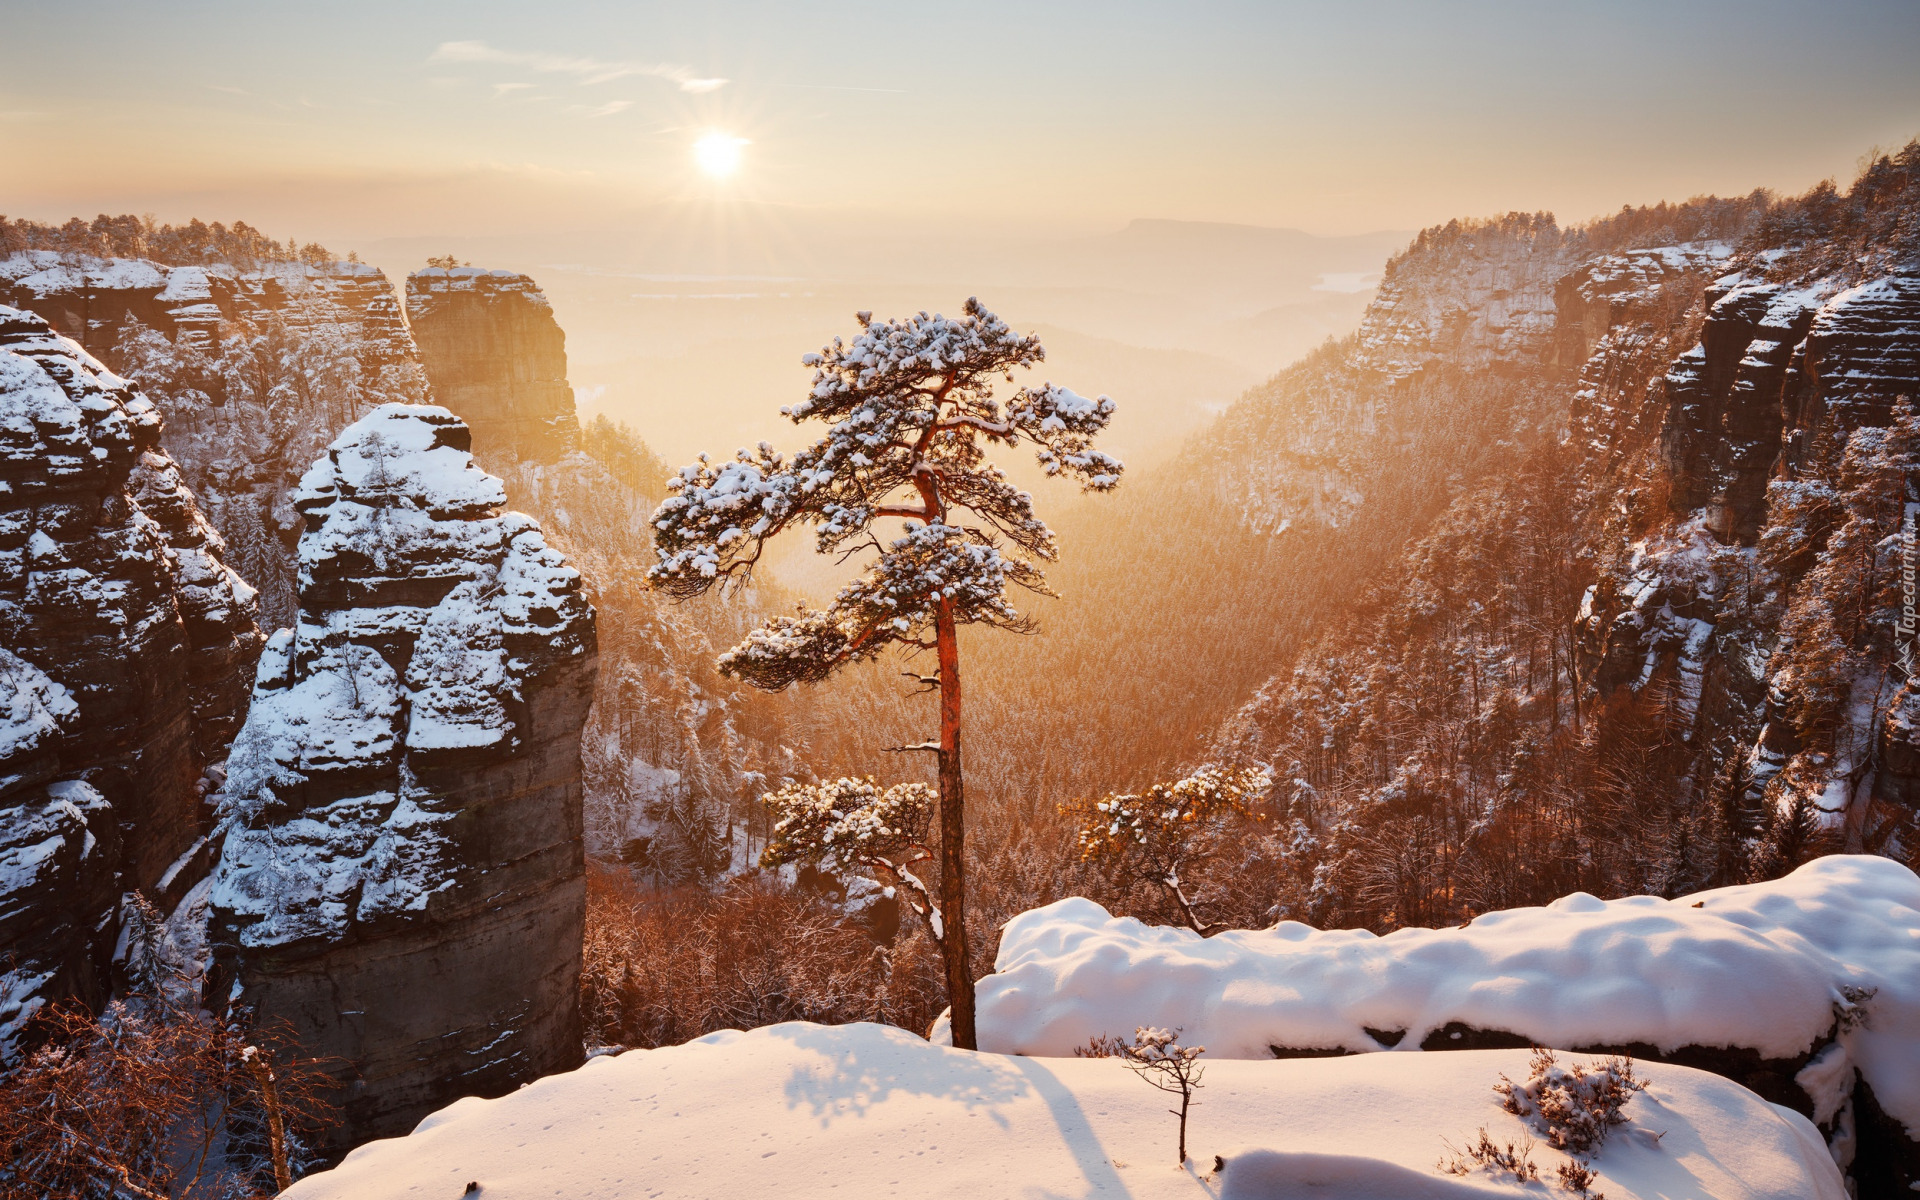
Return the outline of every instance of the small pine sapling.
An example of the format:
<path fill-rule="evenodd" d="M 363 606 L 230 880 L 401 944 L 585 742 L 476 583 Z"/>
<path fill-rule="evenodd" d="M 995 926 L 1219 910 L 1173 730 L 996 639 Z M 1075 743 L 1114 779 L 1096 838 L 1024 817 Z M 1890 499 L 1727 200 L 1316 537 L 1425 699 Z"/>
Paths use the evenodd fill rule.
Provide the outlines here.
<path fill-rule="evenodd" d="M 772 836 L 761 858 L 762 866 L 777 867 L 798 862 L 817 862 L 838 876 L 878 873 L 904 897 L 938 946 L 943 948 L 948 931 L 940 907 L 928 886 L 913 869 L 933 859 L 928 834 L 939 796 L 930 785 L 904 782 L 882 790 L 872 777 L 839 779 L 825 784 L 792 783 L 761 798 L 773 822 Z"/>
<path fill-rule="evenodd" d="M 1079 842 L 1082 862 L 1103 863 L 1136 879 L 1166 890 L 1188 928 L 1207 938 L 1227 927 L 1200 919 L 1182 873 L 1194 855 L 1200 835 L 1233 814 L 1250 815 L 1254 805 L 1272 789 L 1272 776 L 1264 769 L 1207 767 L 1171 784 L 1155 784 L 1146 795 L 1112 794 L 1097 802 L 1079 801 L 1063 809 L 1082 821 Z"/>
<path fill-rule="evenodd" d="M 1180 1094 L 1181 1108 L 1169 1111 L 1179 1119 L 1178 1165 L 1183 1165 L 1189 1160 L 1186 1145 L 1187 1120 L 1193 1092 L 1200 1086 L 1204 1069 L 1198 1060 L 1205 1051 L 1205 1046 L 1180 1046 L 1177 1032 L 1149 1027 L 1137 1027 L 1132 1045 L 1116 1045 L 1125 1065 L 1154 1087 L 1165 1092 Z M 1104 1048 L 1097 1040 L 1089 1045 L 1091 1050 Z"/>
<path fill-rule="evenodd" d="M 985 459 L 985 446 L 1032 444 L 1045 474 L 1075 478 L 1086 491 L 1105 492 L 1117 487 L 1123 466 L 1091 445 L 1116 411 L 1111 399 L 1085 397 L 1050 383 L 1019 389 L 1003 403 L 993 395 L 998 384 L 1045 359 L 1039 339 L 1017 333 L 972 298 L 958 319 L 926 314 L 882 322 L 860 312 L 860 333 L 802 359 L 816 370 L 808 396 L 782 413 L 796 423 L 817 419 L 829 426 L 825 436 L 789 459 L 764 442 L 722 464 L 703 457 L 668 480 L 669 494 L 650 517 L 657 561 L 648 574 L 649 585 L 679 599 L 749 580 L 768 540 L 788 530 L 812 525 L 819 553 L 873 553 L 863 573 L 826 608 L 773 619 L 719 658 L 719 669 L 765 691 L 826 679 L 848 663 L 875 659 L 891 647 L 936 654 L 936 674 L 916 677 L 939 701 L 939 738 L 899 749 L 934 753 L 938 765 L 941 940 L 955 1047 L 975 1049 L 974 993 L 965 923 L 965 837 L 958 626 L 972 623 L 1022 633 L 1032 626 L 1008 601 L 1009 584 L 1047 594 L 1039 563 L 1055 558 L 1055 536 L 1035 513 L 1031 497 Z M 874 527 L 880 521 L 901 521 L 901 534 L 884 543 Z"/>

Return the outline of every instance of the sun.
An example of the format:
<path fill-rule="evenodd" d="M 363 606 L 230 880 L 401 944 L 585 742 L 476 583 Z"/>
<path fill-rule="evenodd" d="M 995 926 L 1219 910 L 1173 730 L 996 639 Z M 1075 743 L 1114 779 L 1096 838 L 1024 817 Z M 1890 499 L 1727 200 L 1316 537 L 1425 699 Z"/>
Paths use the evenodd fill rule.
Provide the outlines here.
<path fill-rule="evenodd" d="M 740 165 L 742 148 L 749 140 L 717 130 L 709 130 L 694 143 L 693 152 L 697 164 L 704 173 L 717 179 L 726 177 L 734 173 Z"/>

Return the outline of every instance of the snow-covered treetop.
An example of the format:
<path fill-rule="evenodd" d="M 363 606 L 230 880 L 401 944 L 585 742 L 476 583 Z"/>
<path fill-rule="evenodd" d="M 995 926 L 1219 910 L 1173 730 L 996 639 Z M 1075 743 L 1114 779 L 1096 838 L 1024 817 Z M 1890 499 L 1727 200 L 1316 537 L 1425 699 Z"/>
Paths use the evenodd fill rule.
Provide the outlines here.
<path fill-rule="evenodd" d="M 1274 779 L 1266 769 L 1205 767 L 1176 782 L 1154 784 L 1145 795 L 1113 794 L 1078 811 L 1084 822 L 1079 838 L 1083 860 L 1111 858 L 1137 848 L 1178 858 L 1174 848 L 1194 831 L 1195 826 L 1232 812 L 1245 812 L 1269 793 Z"/>
<path fill-rule="evenodd" d="M 1050 383 L 1020 389 L 1003 404 L 993 396 L 995 385 L 1045 358 L 1037 337 L 1016 333 L 972 298 L 958 319 L 924 313 L 883 323 L 858 313 L 862 333 L 803 358 L 816 371 L 807 399 L 782 411 L 796 423 L 817 419 L 829 426 L 825 436 L 789 459 L 764 442 L 720 464 L 703 457 L 667 480 L 671 493 L 652 514 L 657 563 L 648 576 L 655 587 L 682 598 L 750 577 L 767 539 L 795 525 L 815 525 L 821 553 L 868 539 L 881 554 L 866 576 L 843 591 L 831 610 L 783 619 L 763 629 L 721 661 L 762 688 L 821 678 L 850 657 L 870 657 L 892 642 L 920 643 L 937 606 L 958 603 L 956 619 L 1016 627 L 1020 619 L 1004 597 L 1006 582 L 1044 591 L 1044 578 L 1032 561 L 1054 558 L 1054 535 L 1035 514 L 1031 499 L 985 459 L 982 442 L 1013 447 L 1029 441 L 1046 473 L 1077 478 L 1087 491 L 1109 491 L 1118 484 L 1123 464 L 1091 446 L 1116 409 L 1106 396 L 1091 399 Z M 906 520 L 906 536 L 882 546 L 870 527 L 884 517 Z"/>
<path fill-rule="evenodd" d="M 944 919 L 932 892 L 913 869 L 932 858 L 928 835 L 938 800 L 937 790 L 923 783 L 901 783 L 882 789 L 871 776 L 815 784 L 794 782 L 761 797 L 776 825 L 760 862 L 768 867 L 815 862 L 846 877 L 872 872 L 903 890 L 903 897 L 938 942 L 945 934 Z"/>

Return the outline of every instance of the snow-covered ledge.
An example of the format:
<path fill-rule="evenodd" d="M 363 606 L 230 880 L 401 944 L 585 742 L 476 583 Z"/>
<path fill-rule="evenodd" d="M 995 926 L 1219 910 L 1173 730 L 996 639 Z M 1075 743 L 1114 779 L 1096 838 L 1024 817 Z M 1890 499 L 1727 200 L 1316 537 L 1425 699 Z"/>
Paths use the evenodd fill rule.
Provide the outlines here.
<path fill-rule="evenodd" d="M 1189 931 L 1114 917 L 1092 901 L 1071 898 L 1021 915 L 1005 926 L 994 972 L 978 985 L 981 1049 L 1013 1054 L 1067 1055 L 1096 1035 L 1127 1034 L 1139 1025 L 1178 1027 L 1217 1057 L 1245 1058 L 1534 1044 L 1565 1048 L 1616 1047 L 1720 1070 L 1812 1116 L 1828 1130 L 1842 1163 L 1851 1161 L 1857 1132 L 1863 1151 L 1910 1163 L 1920 1125 L 1920 877 L 1893 861 L 1869 855 L 1817 859 L 1784 879 L 1666 899 L 1642 895 L 1608 902 L 1579 892 L 1545 907 L 1490 912 L 1457 929 L 1403 929 L 1383 937 L 1359 930 L 1316 930 L 1296 922 L 1202 939 Z"/>

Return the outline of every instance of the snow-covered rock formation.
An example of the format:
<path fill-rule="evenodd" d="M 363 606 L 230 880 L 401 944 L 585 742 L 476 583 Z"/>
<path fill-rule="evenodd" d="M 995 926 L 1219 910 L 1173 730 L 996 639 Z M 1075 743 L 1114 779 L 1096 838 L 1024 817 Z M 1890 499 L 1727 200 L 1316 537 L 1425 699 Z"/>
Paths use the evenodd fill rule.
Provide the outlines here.
<path fill-rule="evenodd" d="M 1487 367 L 1530 357 L 1550 342 L 1556 325 L 1555 294 L 1557 281 L 1577 260 L 1576 249 L 1549 214 L 1514 213 L 1485 222 L 1457 222 L 1423 232 L 1408 250 L 1388 261 L 1382 282 L 1364 317 L 1350 358 L 1356 364 L 1396 381 L 1413 375 L 1442 356 L 1457 366 Z"/>
<path fill-rule="evenodd" d="M 1912 508 L 1916 486 L 1904 432 L 1892 426 L 1898 399 L 1920 399 L 1920 278 L 1910 267 L 1851 287 L 1844 276 L 1804 278 L 1759 259 L 1708 286 L 1700 341 L 1677 357 L 1658 384 L 1664 400 L 1659 446 L 1670 474 L 1672 527 L 1642 542 L 1590 589 L 1577 622 L 1588 678 L 1601 698 L 1672 679 L 1686 736 L 1712 738 L 1729 729 L 1751 742 L 1748 788 L 1756 798 L 1777 775 L 1819 796 L 1818 805 L 1855 848 L 1920 810 L 1920 745 L 1903 713 L 1920 713 L 1910 666 L 1896 670 L 1900 635 L 1885 615 L 1868 613 L 1854 651 L 1852 693 L 1840 702 L 1836 733 L 1814 745 L 1803 735 L 1809 694 L 1821 686 L 1811 666 L 1830 651 L 1813 628 L 1788 637 L 1768 611 L 1803 603 L 1788 590 L 1848 554 L 1869 556 L 1858 570 L 1864 600 L 1912 567 L 1899 535 L 1875 547 L 1838 548 L 1850 540 L 1847 522 L 1865 502 Z M 1842 487 L 1821 478 L 1822 459 Z"/>
<path fill-rule="evenodd" d="M 566 369 L 565 338 L 545 297 L 531 277 L 504 270 L 435 267 L 410 274 L 407 281 L 407 315 L 423 366 L 433 382 L 436 401 L 460 415 L 474 431 L 476 449 L 484 461 L 528 460 L 549 463 L 580 447 L 580 432 Z"/>
<path fill-rule="evenodd" d="M 404 1131 L 428 1111 L 463 1094 L 495 1094 L 580 1061 L 581 1030 L 577 999 L 584 903 L 579 735 L 593 694 L 597 654 L 593 611 L 582 596 L 580 578 L 546 542 L 532 517 L 505 511 L 502 483 L 473 464 L 467 427 L 442 407 L 382 405 L 343 432 L 307 473 L 293 499 L 307 526 L 299 541 L 299 619 L 269 639 L 220 802 L 228 830 L 212 893 L 215 946 L 236 995 L 261 1021 L 289 1020 L 310 1052 L 339 1059 L 348 1082 L 342 1144 Z"/>
<path fill-rule="evenodd" d="M 1069 899 L 1023 914 L 1005 926 L 994 973 L 979 983 L 980 1046 L 1001 1053 L 1065 1056 L 1091 1039 L 1149 1025 L 1174 1028 L 1219 1057 L 1295 1057 L 1536 1045 L 1601 1050 L 1715 1071 L 1817 1121 L 1831 1138 L 1836 1158 L 1861 1181 L 1910 1183 L 1920 1176 L 1920 878 L 1901 865 L 1873 855 L 1819 858 L 1784 879 L 1666 899 L 1644 896 L 1607 901 L 1576 893 L 1547 906 L 1491 912 L 1455 929 L 1408 928 L 1380 937 L 1364 930 L 1316 930 L 1297 922 L 1203 939 L 1190 931 L 1114 917 L 1087 899 Z"/>
<path fill-rule="evenodd" d="M 38 312 L 137 383 L 166 419 L 165 446 L 231 550 L 233 565 L 258 590 L 262 615 L 269 627 L 293 621 L 293 545 L 302 525 L 289 497 L 301 474 L 340 429 L 382 402 L 425 403 L 427 386 L 392 285 L 378 269 L 352 261 L 315 265 L 290 262 L 172 266 L 140 259 L 98 258 L 31 249 L 0 260 L 0 300 Z"/>
<path fill-rule="evenodd" d="M 1516 1200 L 1568 1195 L 1542 1182 L 1524 1184 L 1476 1170 L 1463 1179 L 1435 1167 L 1450 1146 L 1471 1145 L 1481 1127 L 1502 1144 L 1540 1133 L 1501 1108 L 1492 1086 L 1503 1075 L 1526 1078 L 1527 1050 L 1496 1050 L 1444 1055 L 1380 1055 L 1320 1061 L 1210 1061 L 1190 1119 L 1188 1164 L 1176 1169 L 1175 1123 L 1164 1096 L 1110 1058 L 1042 1058 L 956 1051 L 871 1023 L 831 1027 L 797 1023 L 713 1035 L 685 1045 L 605 1057 L 497 1100 L 464 1100 L 426 1119 L 410 1136 L 362 1147 L 336 1168 L 297 1181 L 287 1200 L 392 1200 L 459 1195 L 473 1186 L 489 1200 L 571 1197 L 953 1197 L 1092 1196 L 1240 1200 L 1322 1196 L 1374 1200 Z M 1626 1119 L 1589 1161 L 1608 1200 L 1844 1200 L 1848 1192 L 1809 1122 L 1711 1074 L 1663 1065 L 1624 1108 Z M 1549 1182 L 1570 1157 L 1538 1141 L 1532 1163 Z"/>
<path fill-rule="evenodd" d="M 161 417 L 144 396 L 36 315 L 0 306 L 0 1061 L 15 1051 L 20 1024 L 47 1002 L 70 995 L 97 1004 L 109 988 L 123 893 L 137 889 L 168 909 L 206 874 L 208 770 L 222 758 L 244 710 L 247 680 L 260 647 L 252 590 L 225 564 L 223 546 L 161 446 Z"/>

